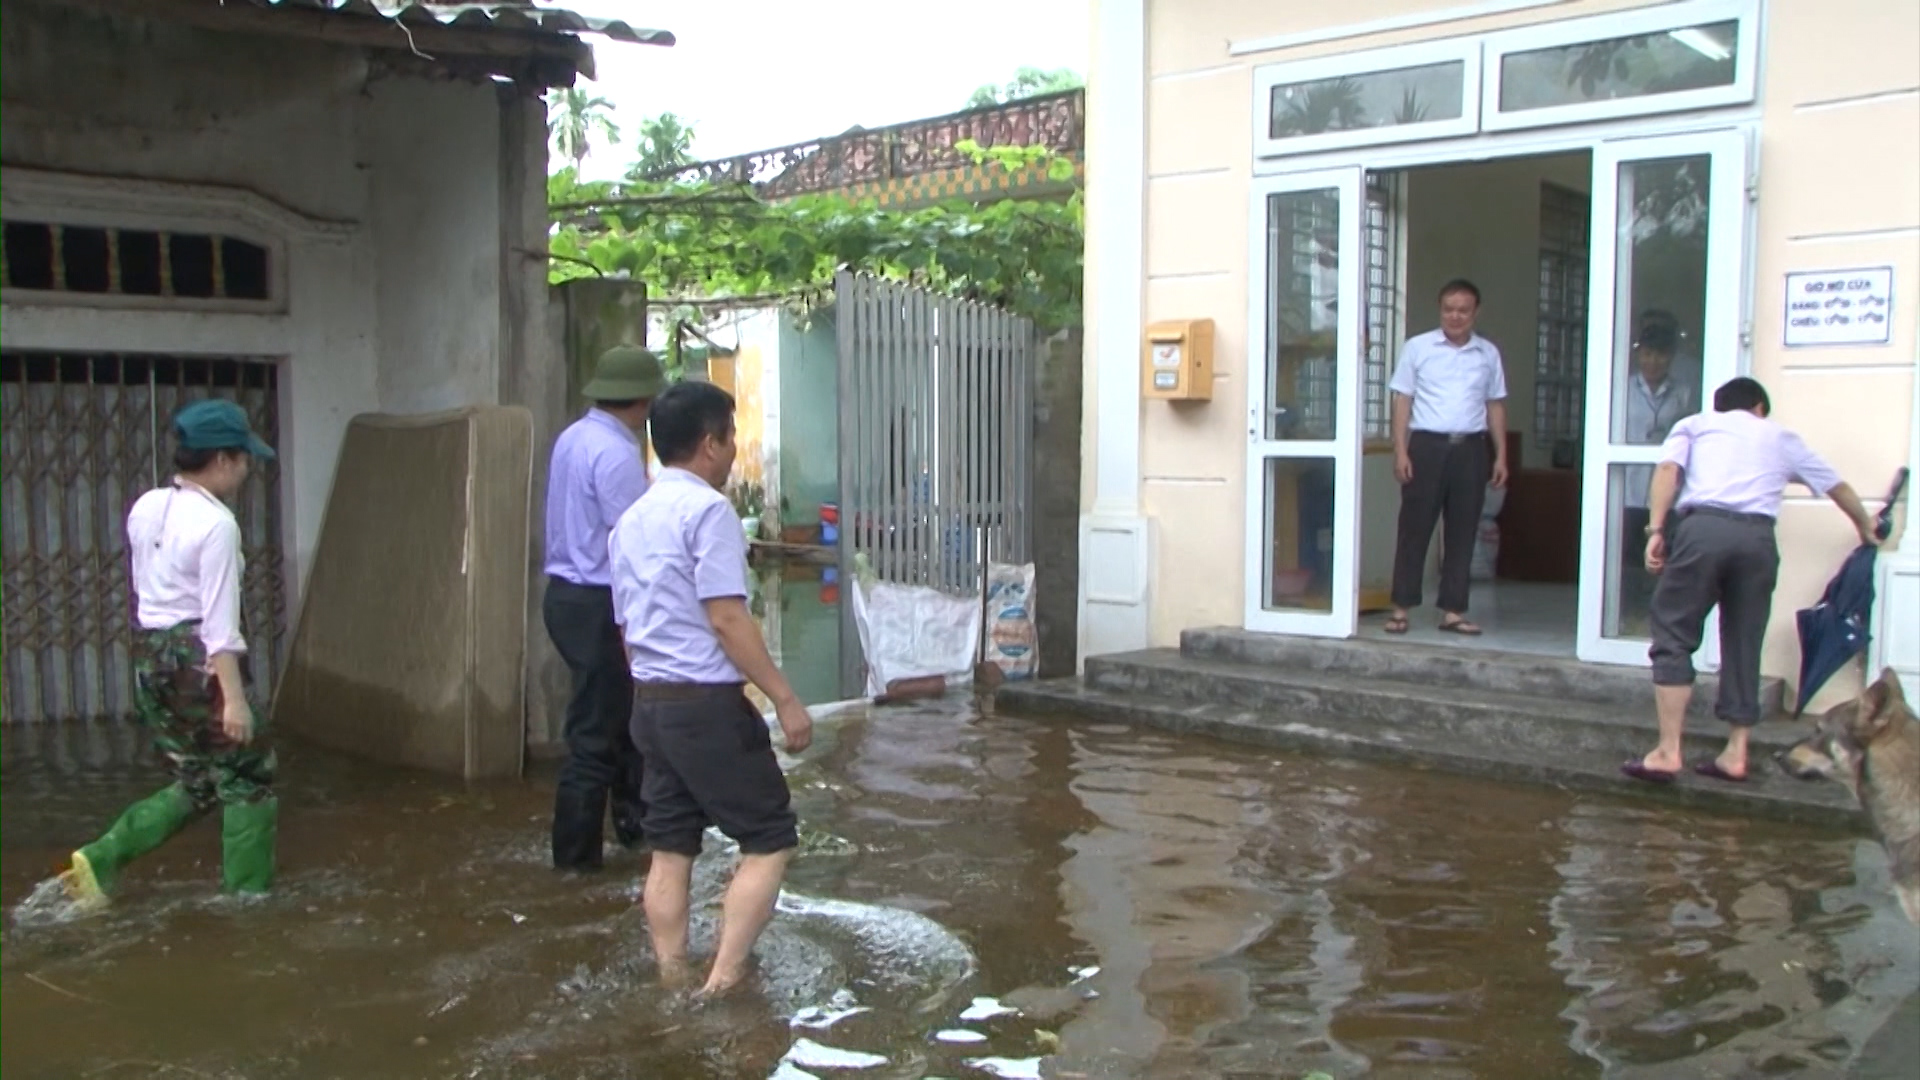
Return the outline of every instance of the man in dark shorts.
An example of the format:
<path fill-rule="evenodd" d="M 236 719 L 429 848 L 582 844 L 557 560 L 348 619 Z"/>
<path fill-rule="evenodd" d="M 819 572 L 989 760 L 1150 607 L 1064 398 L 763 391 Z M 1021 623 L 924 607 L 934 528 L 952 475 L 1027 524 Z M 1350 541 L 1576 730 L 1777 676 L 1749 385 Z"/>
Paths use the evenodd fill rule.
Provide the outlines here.
<path fill-rule="evenodd" d="M 616 523 L 610 538 L 613 596 L 636 683 L 631 733 L 642 757 L 643 832 L 653 855 L 642 901 L 663 980 L 672 986 L 686 982 L 689 892 L 692 868 L 709 824 L 738 843 L 742 858 L 724 899 L 719 945 L 701 994 L 721 994 L 742 980 L 754 943 L 769 919 L 797 840 L 796 819 L 767 725 L 743 691 L 749 680 L 773 701 L 789 752 L 803 751 L 811 739 L 811 719 L 772 660 L 747 605 L 747 544 L 741 521 L 722 491 L 735 459 L 734 398 L 711 383 L 683 382 L 670 387 L 653 402 L 650 419 L 652 445 L 663 468 L 651 487 Z"/>

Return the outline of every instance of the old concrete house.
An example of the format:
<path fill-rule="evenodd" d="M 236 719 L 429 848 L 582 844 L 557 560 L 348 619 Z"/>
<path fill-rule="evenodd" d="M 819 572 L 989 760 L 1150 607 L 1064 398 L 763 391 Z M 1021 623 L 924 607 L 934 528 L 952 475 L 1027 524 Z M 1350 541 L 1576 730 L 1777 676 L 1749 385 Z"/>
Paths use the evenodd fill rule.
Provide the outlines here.
<path fill-rule="evenodd" d="M 591 71 L 590 34 L 668 45 L 672 36 L 514 2 L 444 5 L 349 0 L 4 0 L 4 331 L 6 720 L 103 719 L 125 714 L 126 569 L 119 519 L 130 499 L 166 474 L 166 419 L 181 400 L 213 392 L 240 397 L 282 456 L 241 507 L 250 568 L 245 608 L 260 675 L 277 670 L 311 564 L 344 428 L 356 413 L 416 413 L 492 403 L 529 406 L 541 456 L 567 409 L 559 320 L 551 314 L 545 252 L 547 140 L 543 92 Z M 534 739 L 547 731 L 544 694 L 529 694 Z"/>

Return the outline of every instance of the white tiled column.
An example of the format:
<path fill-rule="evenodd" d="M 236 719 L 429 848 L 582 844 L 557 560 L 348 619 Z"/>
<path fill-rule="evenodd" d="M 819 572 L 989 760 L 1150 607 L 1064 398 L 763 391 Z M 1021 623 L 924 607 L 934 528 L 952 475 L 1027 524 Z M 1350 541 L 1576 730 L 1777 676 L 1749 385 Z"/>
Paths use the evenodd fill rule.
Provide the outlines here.
<path fill-rule="evenodd" d="M 1877 599 L 1868 679 L 1875 678 L 1884 666 L 1896 670 L 1909 695 L 1920 693 L 1920 521 L 1913 513 L 1913 484 L 1920 481 L 1920 356 L 1916 356 L 1913 411 L 1909 427 L 1908 469 L 1913 470 L 1909 482 L 1906 521 L 1901 542 L 1894 552 L 1882 554 L 1878 561 Z"/>
<path fill-rule="evenodd" d="M 1079 658 L 1146 647 L 1150 637 L 1151 533 L 1140 503 L 1140 337 L 1143 326 L 1145 199 L 1146 56 L 1146 0 L 1092 0 L 1093 49 L 1088 91 L 1087 206 L 1089 260 L 1087 290 L 1094 317 L 1087 329 L 1086 359 L 1094 388 L 1091 447 L 1082 450 L 1094 471 L 1094 503 L 1080 522 Z"/>

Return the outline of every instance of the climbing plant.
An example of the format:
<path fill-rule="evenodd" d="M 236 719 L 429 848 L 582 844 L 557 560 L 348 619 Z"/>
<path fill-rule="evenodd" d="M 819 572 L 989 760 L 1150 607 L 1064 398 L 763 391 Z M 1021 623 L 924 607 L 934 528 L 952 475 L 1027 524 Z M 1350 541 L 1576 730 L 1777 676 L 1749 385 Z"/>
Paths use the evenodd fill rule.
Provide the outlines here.
<path fill-rule="evenodd" d="M 835 194 L 809 194 L 774 203 L 759 199 L 749 186 L 716 183 L 580 182 L 572 168 L 563 168 L 550 179 L 549 199 L 555 222 L 551 239 L 551 275 L 554 281 L 594 274 L 636 278 L 646 283 L 651 297 L 684 302 L 688 312 L 747 297 L 804 310 L 825 295 L 841 266 L 1002 306 L 1031 318 L 1046 331 L 1075 324 L 1081 319 L 1083 214 L 1079 190 L 1060 200 L 1002 200 L 982 205 L 957 201 L 908 210 L 888 209 Z M 962 145 L 980 165 L 1011 170 L 1042 168 L 1057 182 L 1072 179 L 1074 164 L 1041 148 L 982 148 Z"/>

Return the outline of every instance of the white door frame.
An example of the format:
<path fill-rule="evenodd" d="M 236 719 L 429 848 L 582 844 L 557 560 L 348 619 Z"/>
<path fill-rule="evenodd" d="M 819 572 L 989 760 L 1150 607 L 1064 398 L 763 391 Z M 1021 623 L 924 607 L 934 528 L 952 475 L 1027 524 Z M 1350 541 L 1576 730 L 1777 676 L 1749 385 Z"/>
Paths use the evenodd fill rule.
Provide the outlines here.
<path fill-rule="evenodd" d="M 1364 412 L 1361 344 L 1365 318 L 1364 287 L 1365 169 L 1356 163 L 1342 167 L 1253 179 L 1250 201 L 1248 363 L 1249 392 L 1244 626 L 1250 631 L 1341 638 L 1353 637 L 1358 624 L 1359 482 Z M 1329 190 L 1338 192 L 1339 224 L 1336 246 L 1334 434 L 1330 440 L 1279 440 L 1266 437 L 1273 404 L 1268 399 L 1270 269 L 1268 201 L 1277 194 Z M 1267 463 L 1289 459 L 1332 460 L 1334 467 L 1331 594 L 1328 611 L 1269 607 L 1267 555 L 1273 550 L 1272 515 L 1267 505 Z"/>
<path fill-rule="evenodd" d="M 1738 237 L 1711 248 L 1710 276 L 1718 283 L 1732 275 L 1735 288 L 1723 290 L 1715 310 L 1733 304 L 1730 326 L 1737 341 L 1738 374 L 1750 366 L 1750 325 L 1755 275 L 1750 259 L 1753 214 L 1744 196 L 1753 170 L 1752 135 L 1760 119 L 1757 107 L 1615 120 L 1556 128 L 1487 132 L 1471 137 L 1417 144 L 1371 145 L 1254 161 L 1248 231 L 1250 252 L 1248 357 L 1250 441 L 1246 539 L 1245 628 L 1252 631 L 1352 638 L 1357 629 L 1358 514 L 1362 497 L 1355 468 L 1352 483 L 1336 478 L 1335 537 L 1336 577 L 1342 560 L 1354 570 L 1354 589 L 1336 593 L 1336 611 L 1311 620 L 1293 612 L 1280 619 L 1261 604 L 1265 581 L 1264 466 L 1257 439 L 1264 400 L 1264 354 L 1267 275 L 1265 198 L 1274 192 L 1312 188 L 1314 179 L 1357 169 L 1357 198 L 1364 199 L 1364 173 L 1581 152 L 1593 155 L 1597 179 L 1600 158 L 1609 146 L 1666 137 L 1739 138 L 1748 146 L 1740 170 L 1714 169 L 1713 189 L 1737 183 L 1741 191 Z M 1604 544 L 1596 551 L 1583 524 L 1578 588 L 1582 600 L 1575 655 L 1586 661 L 1634 666 L 1648 665 L 1644 642 L 1614 643 L 1590 649 L 1586 643 L 1588 592 L 1604 588 L 1604 575 L 1594 585 L 1592 575 L 1604 568 Z M 1611 314 L 1612 250 L 1610 231 L 1604 264 L 1599 240 L 1600 190 L 1592 192 L 1596 241 L 1590 250 L 1590 283 L 1606 279 L 1609 291 L 1607 312 Z M 1352 453 L 1358 463 L 1364 402 L 1358 385 L 1350 394 L 1342 389 L 1341 420 L 1354 434 Z M 1594 366 L 1600 343 L 1590 329 L 1587 377 L 1590 431 L 1597 379 L 1607 386 L 1610 407 L 1611 365 Z M 1358 332 L 1363 311 L 1343 316 L 1340 369 L 1347 373 L 1346 317 L 1354 319 L 1352 375 L 1359 380 Z M 1341 254 L 1343 312 L 1349 275 L 1358 305 L 1365 269 Z M 1711 624 L 1697 663 L 1704 671 L 1718 667 L 1718 633 Z M 1583 514 L 1590 515 L 1591 481 L 1583 472 Z M 1590 321 L 1604 310 L 1590 304 Z M 1608 349 L 1613 339 L 1610 322 L 1605 328 Z M 1342 618 L 1343 605 L 1354 610 Z"/>
<path fill-rule="evenodd" d="M 1747 183 L 1752 169 L 1753 130 L 1743 126 L 1732 130 L 1610 140 L 1595 148 L 1593 163 L 1590 292 L 1582 489 L 1581 546 L 1577 657 L 1586 662 L 1647 665 L 1647 639 L 1604 636 L 1605 600 L 1610 578 L 1617 578 L 1620 565 L 1607 557 L 1617 537 L 1611 512 L 1610 467 L 1659 462 L 1660 446 L 1614 444 L 1612 425 L 1618 355 L 1630 346 L 1635 313 L 1620 296 L 1619 187 L 1621 167 L 1636 162 L 1710 154 L 1705 299 L 1699 348 L 1701 411 L 1710 410 L 1713 390 L 1750 367 L 1750 336 L 1741 279 L 1746 278 L 1750 238 Z M 1718 668 L 1718 621 L 1711 619 L 1696 666 Z"/>

